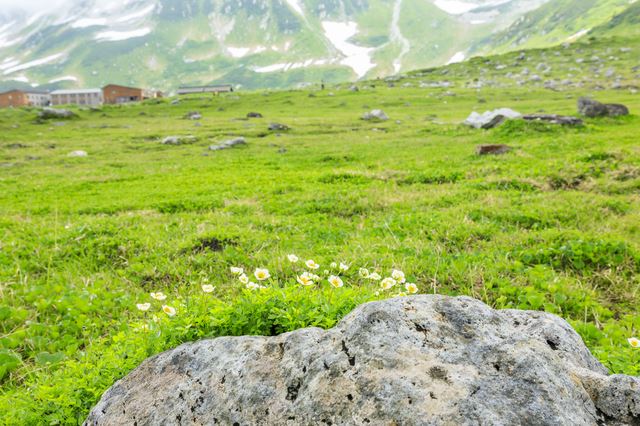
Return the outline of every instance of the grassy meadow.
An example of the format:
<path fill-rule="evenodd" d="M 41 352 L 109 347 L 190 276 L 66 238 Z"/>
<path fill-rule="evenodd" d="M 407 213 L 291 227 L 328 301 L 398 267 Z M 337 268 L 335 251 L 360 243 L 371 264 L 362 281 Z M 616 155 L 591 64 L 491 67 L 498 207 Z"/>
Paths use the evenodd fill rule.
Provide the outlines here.
<path fill-rule="evenodd" d="M 527 53 L 526 61 L 513 66 L 519 53 L 410 74 L 391 84 L 382 80 L 360 84 L 358 93 L 347 86 L 285 91 L 236 93 L 214 97 L 189 97 L 173 105 L 171 99 L 90 110 L 73 108 L 80 117 L 74 120 L 37 122 L 37 109 L 0 110 L 0 424 L 80 424 L 104 391 L 147 357 L 185 341 L 222 335 L 275 334 L 307 326 L 330 327 L 358 304 L 405 292 L 402 284 L 383 291 L 378 281 L 359 277 L 360 267 L 385 277 L 397 268 L 424 293 L 473 296 L 496 308 L 544 310 L 564 317 L 576 328 L 596 357 L 615 373 L 640 375 L 640 352 L 627 344 L 627 338 L 640 334 L 640 95 L 626 87 L 615 89 L 602 77 L 589 77 L 594 64 L 576 63 L 577 58 L 618 56 L 613 63 L 624 84 L 638 83 L 632 67 L 640 64 L 638 43 L 633 52 L 619 53 L 631 42 L 619 39 Z M 577 98 L 584 95 L 627 105 L 633 113 L 628 117 L 587 119 L 581 128 L 512 121 L 492 130 L 475 130 L 459 124 L 472 112 L 508 106 L 522 113 L 544 112 L 575 115 Z M 576 83 L 551 90 L 536 82 L 517 83 L 504 75 L 544 62 L 552 68 L 544 79 L 572 77 Z M 323 279 L 308 287 L 295 282 L 307 258 L 342 278 L 345 286 L 336 289 Z M 272 276 L 261 289 L 249 290 L 229 271 L 231 267 L 268 268 Z M 475 156 L 477 144 L 507 143 L 514 151 L 500 156 Z M 247 145 L 221 151 L 208 151 L 208 146 L 239 136 L 246 137 Z M 359 120 L 364 111 L 381 107 L 391 120 L 377 123 Z M 166 146 L 159 142 L 168 135 L 194 135 L 194 143 Z M 292 127 L 281 133 L 266 130 L 271 121 Z M 199 122 L 182 118 L 191 110 L 203 115 Z M 349 271 L 338 272 L 331 262 L 348 263 Z M 175 308 L 175 317 L 162 313 L 162 304 Z M 163 292 L 167 300 L 152 300 L 150 292 Z M 75 150 L 86 150 L 88 157 L 68 157 Z M 452 87 L 425 87 L 447 79 Z M 300 263 L 290 264 L 287 254 L 300 256 Z M 210 294 L 202 291 L 202 284 L 216 286 Z M 136 308 L 141 303 L 152 303 L 145 313 Z M 245 118 L 253 110 L 265 118 Z"/>

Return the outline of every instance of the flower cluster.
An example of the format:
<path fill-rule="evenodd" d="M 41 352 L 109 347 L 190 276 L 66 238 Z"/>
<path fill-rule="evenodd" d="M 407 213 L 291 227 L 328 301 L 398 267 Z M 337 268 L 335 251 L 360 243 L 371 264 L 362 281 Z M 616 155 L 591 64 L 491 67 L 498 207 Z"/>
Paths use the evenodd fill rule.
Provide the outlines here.
<path fill-rule="evenodd" d="M 296 254 L 290 254 L 285 257 L 292 266 L 290 274 L 285 273 L 276 281 L 267 268 L 259 267 L 250 272 L 239 266 L 230 266 L 230 272 L 234 279 L 247 289 L 252 291 L 266 289 L 268 285 L 276 283 L 284 284 L 288 282 L 306 287 L 318 286 L 327 284 L 336 289 L 349 285 L 375 282 L 379 283 L 381 291 L 388 291 L 396 288 L 400 288 L 399 292 L 391 295 L 396 296 L 404 296 L 417 293 L 419 290 L 417 284 L 408 282 L 404 272 L 398 269 L 393 269 L 388 276 L 383 277 L 379 272 L 365 268 L 354 270 L 347 262 L 332 262 L 322 269 L 320 264 L 313 259 L 301 260 Z M 149 294 L 153 300 L 161 302 L 161 310 L 170 317 L 176 316 L 176 309 L 165 302 L 167 296 L 161 292 L 153 292 Z M 216 288 L 205 280 L 200 286 L 203 294 L 213 294 Z M 137 309 L 143 312 L 149 311 L 152 307 L 152 303 L 136 303 Z M 382 295 L 379 290 L 376 295 Z"/>

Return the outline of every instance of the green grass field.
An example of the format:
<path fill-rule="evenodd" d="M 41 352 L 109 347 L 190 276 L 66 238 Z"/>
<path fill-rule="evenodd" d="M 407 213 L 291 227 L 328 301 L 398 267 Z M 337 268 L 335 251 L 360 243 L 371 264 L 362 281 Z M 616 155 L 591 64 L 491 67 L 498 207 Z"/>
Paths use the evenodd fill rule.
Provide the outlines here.
<path fill-rule="evenodd" d="M 231 334 L 275 334 L 307 326 L 329 327 L 361 302 L 398 295 L 403 286 L 381 291 L 379 282 L 358 277 L 361 266 L 387 277 L 392 268 L 401 269 L 420 292 L 473 296 L 497 308 L 545 310 L 562 316 L 576 328 L 595 355 L 613 372 L 640 375 L 640 352 L 630 347 L 626 338 L 640 334 L 640 115 L 640 95 L 628 88 L 615 89 L 601 77 L 588 80 L 593 63 L 576 65 L 576 58 L 610 55 L 624 85 L 637 85 L 638 43 L 630 54 L 617 52 L 634 41 L 616 39 L 563 48 L 528 52 L 528 62 L 495 72 L 497 63 L 512 64 L 518 53 L 412 74 L 390 87 L 383 80 L 362 84 L 359 93 L 346 90 L 346 85 L 319 90 L 237 93 L 226 96 L 183 99 L 177 106 L 164 101 L 80 111 L 78 120 L 37 123 L 35 109 L 0 110 L 0 424 L 74 424 L 82 422 L 103 391 L 149 356 L 189 340 Z M 626 104 L 633 113 L 628 117 L 589 119 L 577 129 L 514 120 L 488 132 L 459 125 L 472 112 L 507 106 L 523 113 L 542 111 L 575 115 L 578 96 Z M 294 277 L 305 268 L 286 259 L 289 253 L 320 263 L 319 276 L 335 261 L 349 264 L 341 289 L 322 280 L 305 288 Z M 547 79 L 573 78 L 576 84 L 549 91 L 540 83 L 517 84 L 504 75 L 543 61 L 551 67 Z M 261 290 L 247 290 L 228 269 L 232 266 L 269 268 L 272 277 Z M 475 146 L 488 143 L 506 143 L 515 149 L 503 156 L 475 156 Z M 241 135 L 249 145 L 221 151 L 209 151 L 207 146 Z M 380 123 L 361 121 L 361 114 L 381 107 L 392 120 Z M 173 146 L 159 143 L 167 135 L 194 135 L 195 143 Z M 286 123 L 292 130 L 279 134 L 266 130 L 270 122 Z M 448 88 L 421 88 L 419 84 L 446 80 L 454 84 Z M 190 110 L 202 112 L 201 126 L 182 118 Z M 177 309 L 173 318 L 161 312 L 162 303 Z M 168 295 L 163 303 L 150 298 L 150 291 Z M 88 158 L 68 157 L 73 150 L 88 151 Z M 495 83 L 473 88 L 476 76 Z M 249 111 L 261 112 L 265 118 L 245 119 Z M 150 302 L 151 310 L 141 313 L 135 305 Z M 214 293 L 203 293 L 201 284 L 215 285 Z"/>

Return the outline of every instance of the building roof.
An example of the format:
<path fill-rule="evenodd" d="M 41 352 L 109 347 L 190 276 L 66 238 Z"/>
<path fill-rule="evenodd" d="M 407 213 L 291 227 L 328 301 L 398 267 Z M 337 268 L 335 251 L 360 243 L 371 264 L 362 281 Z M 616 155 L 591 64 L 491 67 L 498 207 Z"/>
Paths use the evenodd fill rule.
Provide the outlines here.
<path fill-rule="evenodd" d="M 232 85 L 230 84 L 221 84 L 219 85 L 210 85 L 190 86 L 181 86 L 177 89 L 194 89 L 211 88 L 215 88 L 232 87 Z"/>
<path fill-rule="evenodd" d="M 103 89 L 104 89 L 108 87 L 113 86 L 126 89 L 139 90 L 146 90 L 144 89 L 143 89 L 135 87 L 126 86 L 115 84 L 109 84 L 103 87 Z"/>
<path fill-rule="evenodd" d="M 51 92 L 51 95 L 61 95 L 76 94 L 97 93 L 101 94 L 103 90 L 99 89 L 70 89 L 66 90 L 56 90 Z"/>

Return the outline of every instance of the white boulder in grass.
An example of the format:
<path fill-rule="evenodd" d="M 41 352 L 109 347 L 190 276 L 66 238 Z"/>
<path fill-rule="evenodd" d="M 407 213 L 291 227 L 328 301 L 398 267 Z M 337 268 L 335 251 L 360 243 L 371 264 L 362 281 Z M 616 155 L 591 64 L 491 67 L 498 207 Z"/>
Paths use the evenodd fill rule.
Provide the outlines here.
<path fill-rule="evenodd" d="M 464 122 L 464 124 L 478 129 L 489 129 L 498 126 L 508 119 L 514 119 L 521 118 L 522 114 L 509 108 L 502 108 L 491 111 L 487 111 L 482 114 L 480 114 L 474 111 L 469 116 Z"/>

